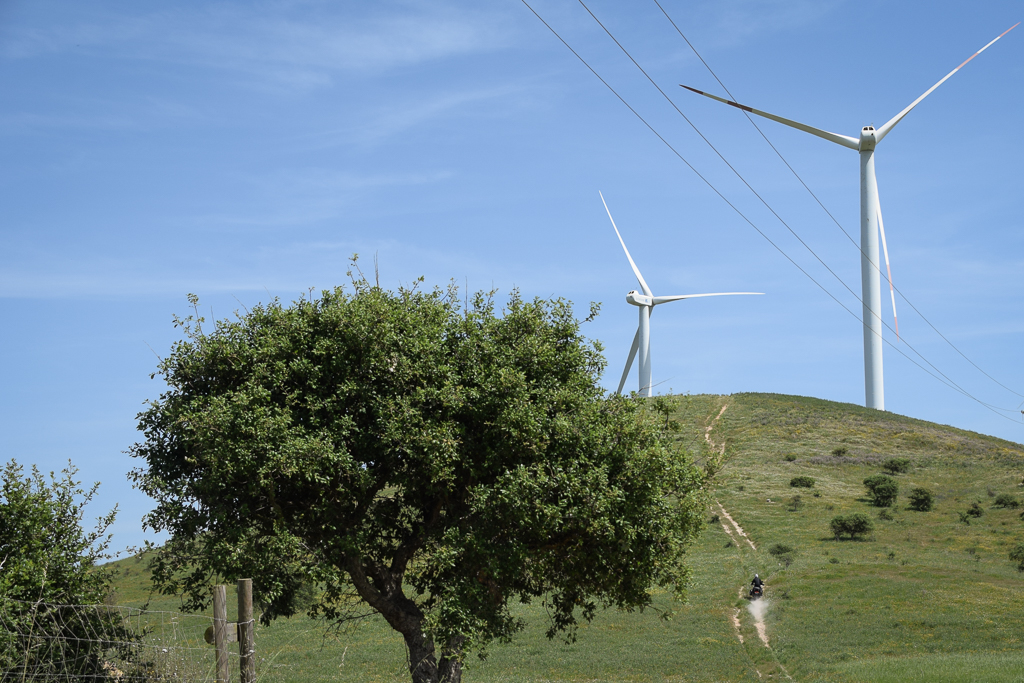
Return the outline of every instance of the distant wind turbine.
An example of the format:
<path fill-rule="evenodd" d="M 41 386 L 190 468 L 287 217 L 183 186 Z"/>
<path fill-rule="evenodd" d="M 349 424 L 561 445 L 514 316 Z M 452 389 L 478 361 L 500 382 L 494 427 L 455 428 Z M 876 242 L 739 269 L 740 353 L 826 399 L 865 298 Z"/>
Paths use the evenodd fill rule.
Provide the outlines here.
<path fill-rule="evenodd" d="M 620 234 L 604 199 L 603 194 L 599 193 L 603 204 L 633 271 L 637 278 L 643 293 L 632 290 L 626 295 L 626 301 L 639 308 L 639 325 L 632 344 L 626 364 L 616 392 L 621 393 L 630 371 L 634 359 L 639 350 L 639 394 L 645 398 L 651 395 L 652 379 L 650 344 L 650 316 L 656 305 L 684 299 L 717 296 L 740 295 L 758 295 L 764 293 L 744 292 L 714 293 L 691 294 L 667 296 L 654 296 L 631 256 Z"/>
<path fill-rule="evenodd" d="M 762 111 L 684 85 L 680 86 L 696 93 L 825 139 L 851 149 L 859 151 L 860 157 L 862 311 L 864 350 L 866 407 L 884 410 L 884 388 L 882 354 L 881 293 L 878 244 L 880 232 L 886 265 L 895 322 L 896 318 L 895 301 L 875 172 L 874 151 L 877 144 L 918 104 L 966 64 L 1018 25 L 1019 21 L 971 56 L 877 130 L 872 126 L 862 127 L 859 139 L 826 131 Z"/>

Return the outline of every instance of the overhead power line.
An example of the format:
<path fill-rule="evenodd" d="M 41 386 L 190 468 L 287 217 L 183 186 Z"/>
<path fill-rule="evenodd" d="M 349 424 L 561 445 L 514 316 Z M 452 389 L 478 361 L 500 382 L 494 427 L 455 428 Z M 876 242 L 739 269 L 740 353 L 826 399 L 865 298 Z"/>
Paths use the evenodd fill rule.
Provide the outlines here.
<path fill-rule="evenodd" d="M 745 222 L 749 225 L 787 260 L 849 314 L 863 324 L 867 324 L 800 265 L 765 233 L 702 174 L 597 72 L 526 0 L 520 1 L 621 103 L 703 182 Z M 579 2 L 637 67 L 722 160 L 787 228 L 856 299 L 861 300 L 795 232 L 740 175 L 652 79 L 647 74 L 581 0 Z M 971 399 L 1002 418 L 1015 422 L 999 411 L 1008 410 L 987 403 L 974 396 L 946 376 L 911 346 L 906 345 L 936 372 L 930 371 L 888 340 L 883 338 L 883 342 L 924 372 L 949 388 Z"/>

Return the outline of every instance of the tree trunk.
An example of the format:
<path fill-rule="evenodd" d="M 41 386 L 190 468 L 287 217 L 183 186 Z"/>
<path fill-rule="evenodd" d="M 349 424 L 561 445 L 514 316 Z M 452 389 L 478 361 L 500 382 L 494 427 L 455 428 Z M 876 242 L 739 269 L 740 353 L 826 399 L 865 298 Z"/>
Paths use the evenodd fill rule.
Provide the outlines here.
<path fill-rule="evenodd" d="M 371 606 L 377 610 L 392 627 L 403 635 L 409 652 L 409 665 L 413 683 L 461 683 L 462 663 L 462 654 L 465 637 L 453 636 L 442 650 L 439 666 L 436 656 L 434 643 L 423 631 L 424 614 L 416 603 L 404 595 L 402 588 L 403 572 L 387 570 L 371 561 L 364 562 L 356 558 L 348 558 L 344 564 L 358 593 Z"/>
<path fill-rule="evenodd" d="M 442 652 L 441 659 L 439 665 L 439 676 L 440 683 L 461 683 L 461 676 L 463 664 L 462 654 L 463 655 L 462 647 L 465 641 L 464 637 L 458 636 L 450 639 L 447 645 Z"/>
<path fill-rule="evenodd" d="M 461 683 L 462 663 L 462 648 L 465 638 L 461 637 L 454 637 L 449 640 L 448 644 L 442 651 L 439 665 L 436 659 L 434 643 L 418 629 L 415 633 L 403 634 L 409 651 L 409 665 L 413 683 Z"/>

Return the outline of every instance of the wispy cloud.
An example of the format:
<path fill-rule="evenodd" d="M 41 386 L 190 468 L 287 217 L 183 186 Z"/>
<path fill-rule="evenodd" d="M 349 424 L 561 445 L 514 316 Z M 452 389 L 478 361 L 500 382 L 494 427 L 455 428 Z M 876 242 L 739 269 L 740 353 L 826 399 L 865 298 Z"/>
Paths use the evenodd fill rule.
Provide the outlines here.
<path fill-rule="evenodd" d="M 494 12 L 457 10 L 436 2 L 404 3 L 398 13 L 392 3 L 349 4 L 264 2 L 260 3 L 219 3 L 192 9 L 177 8 L 125 17 L 122 9 L 98 21 L 93 13 L 89 19 L 56 21 L 37 15 L 35 25 L 20 26 L 9 35 L 1 51 L 9 59 L 26 59 L 50 53 L 102 51 L 105 56 L 166 61 L 237 72 L 254 81 L 302 89 L 315 88 L 332 82 L 333 73 L 344 72 L 366 75 L 476 51 L 492 50 L 510 41 Z"/>
<path fill-rule="evenodd" d="M 327 130 L 319 130 L 306 138 L 319 149 L 326 145 L 347 144 L 372 144 L 380 142 L 430 121 L 446 116 L 466 117 L 476 115 L 480 109 L 472 107 L 499 100 L 508 101 L 512 95 L 523 92 L 523 86 L 507 85 L 450 92 L 444 92 L 420 99 L 410 99 L 400 102 L 369 108 L 354 115 L 355 121 L 346 125 Z M 517 104 L 510 104 L 502 110 L 506 113 Z"/>
<path fill-rule="evenodd" d="M 246 178 L 242 181 L 255 190 L 255 195 L 263 198 L 263 204 L 243 213 L 215 213 L 189 218 L 190 223 L 212 229 L 240 226 L 272 228 L 290 228 L 300 225 L 306 225 L 339 217 L 354 201 L 363 200 L 367 194 L 379 189 L 422 185 L 442 182 L 452 177 L 453 173 L 447 170 L 363 175 L 323 168 L 289 169 Z"/>
<path fill-rule="evenodd" d="M 834 13 L 844 4 L 844 0 L 717 0 L 704 6 L 700 13 L 708 24 L 715 26 L 718 42 L 723 45 L 733 44 L 755 35 L 796 28 L 817 22 L 827 15 Z"/>

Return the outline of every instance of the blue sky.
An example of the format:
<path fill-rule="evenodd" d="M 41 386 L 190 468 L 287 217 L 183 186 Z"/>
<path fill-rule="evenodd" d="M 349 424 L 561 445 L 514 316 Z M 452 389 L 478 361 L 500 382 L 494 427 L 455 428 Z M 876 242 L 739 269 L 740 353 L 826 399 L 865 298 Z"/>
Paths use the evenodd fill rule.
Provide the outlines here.
<path fill-rule="evenodd" d="M 94 515 L 119 503 L 115 547 L 138 543 L 148 500 L 127 483 L 136 414 L 163 386 L 148 377 L 177 336 L 171 316 L 188 312 L 186 294 L 196 292 L 207 316 L 343 283 L 349 255 L 378 256 L 382 283 L 392 288 L 416 278 L 571 299 L 583 313 L 591 300 L 604 306 L 586 333 L 604 343 L 609 363 L 604 386 L 615 388 L 637 321 L 623 295 L 637 286 L 597 197 L 603 191 L 631 252 L 656 294 L 761 290 L 767 296 L 696 300 L 659 308 L 652 324 L 654 380 L 677 393 L 772 391 L 863 403 L 861 325 L 727 206 L 584 67 L 520 1 L 331 3 L 325 2 L 113 3 L 33 0 L 0 3 L 0 139 L 4 162 L 0 170 L 0 453 L 50 471 L 72 459 L 84 480 L 103 482 Z M 969 394 L 1008 411 L 999 414 L 944 386 L 886 346 L 886 406 L 896 412 L 1024 442 L 1022 369 L 1024 236 L 1021 213 L 1024 28 L 1018 28 L 973 61 L 916 108 L 879 147 L 876 162 L 894 282 L 947 339 L 1011 392 L 976 371 L 900 299 L 900 330 L 905 340 Z M 1022 18 L 1019 2 L 931 3 L 753 0 L 661 2 L 739 101 L 845 135 L 883 123 L 984 44 Z M 596 0 L 587 4 L 699 129 L 848 286 L 860 293 L 859 254 L 739 111 L 680 90 L 678 83 L 725 95 L 653 2 Z M 790 257 L 855 313 L 861 305 L 740 182 L 628 60 L 576 0 L 530 0 L 535 9 L 671 144 Z M 759 126 L 849 233 L 860 233 L 857 153 L 760 119 Z"/>

